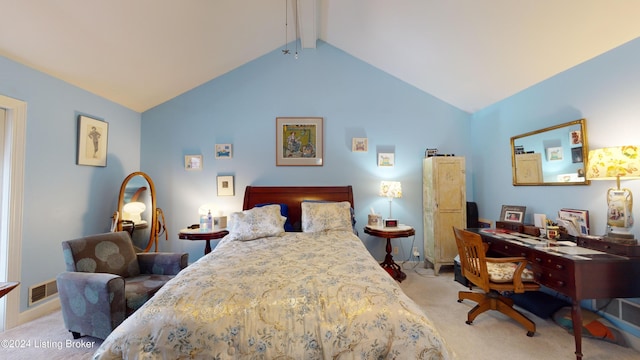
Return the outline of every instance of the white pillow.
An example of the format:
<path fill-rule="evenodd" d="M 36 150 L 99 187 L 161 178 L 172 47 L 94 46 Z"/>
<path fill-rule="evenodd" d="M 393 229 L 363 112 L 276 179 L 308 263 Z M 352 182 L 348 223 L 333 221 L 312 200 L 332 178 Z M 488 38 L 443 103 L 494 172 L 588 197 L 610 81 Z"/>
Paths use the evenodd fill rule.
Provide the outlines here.
<path fill-rule="evenodd" d="M 329 230 L 337 230 L 352 231 L 351 215 L 350 210 L 351 206 L 348 201 L 340 202 L 303 202 L 301 204 L 302 215 L 301 213 L 301 227 L 303 232 L 317 232 Z"/>
<path fill-rule="evenodd" d="M 231 213 L 229 221 L 230 223 L 229 235 L 232 240 L 246 241 L 264 237 L 277 236 L 284 232 L 284 225 L 286 218 L 281 215 L 279 206 L 278 204 L 254 208 L 240 212 Z"/>

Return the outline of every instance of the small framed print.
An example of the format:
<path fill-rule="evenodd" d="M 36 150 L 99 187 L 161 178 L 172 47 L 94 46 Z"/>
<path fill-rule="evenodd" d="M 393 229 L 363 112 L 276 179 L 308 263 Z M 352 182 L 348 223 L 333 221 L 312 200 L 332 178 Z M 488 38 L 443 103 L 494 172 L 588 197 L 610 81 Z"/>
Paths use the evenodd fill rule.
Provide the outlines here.
<path fill-rule="evenodd" d="M 581 145 L 582 143 L 582 134 L 580 130 L 575 130 L 577 131 L 571 131 L 570 134 L 570 144 L 573 145 Z"/>
<path fill-rule="evenodd" d="M 217 192 L 218 196 L 234 196 L 234 177 L 232 176 L 217 176 Z"/>
<path fill-rule="evenodd" d="M 583 161 L 583 150 L 581 145 L 580 147 L 576 147 L 571 149 L 572 157 L 572 163 L 582 163 Z"/>
<path fill-rule="evenodd" d="M 77 154 L 77 165 L 83 165 L 105 167 L 107 166 L 108 124 L 107 122 L 80 115 L 78 118 L 78 131 Z"/>
<path fill-rule="evenodd" d="M 394 153 L 379 153 L 378 156 L 378 166 L 381 167 L 394 167 L 395 162 Z"/>
<path fill-rule="evenodd" d="M 562 147 L 550 147 L 546 149 L 547 153 L 547 160 L 550 161 L 556 161 L 563 160 L 563 151 Z"/>
<path fill-rule="evenodd" d="M 186 155 L 185 158 L 185 170 L 191 171 L 200 170 L 201 170 L 203 165 L 202 160 L 202 155 Z"/>
<path fill-rule="evenodd" d="M 218 159 L 231 159 L 232 157 L 232 144 L 216 144 L 215 147 L 215 158 Z"/>
<path fill-rule="evenodd" d="M 505 221 L 512 222 L 523 223 L 526 210 L 526 206 L 503 205 L 501 210 L 500 221 Z"/>
<path fill-rule="evenodd" d="M 368 152 L 368 139 L 366 138 L 352 138 L 352 152 Z"/>

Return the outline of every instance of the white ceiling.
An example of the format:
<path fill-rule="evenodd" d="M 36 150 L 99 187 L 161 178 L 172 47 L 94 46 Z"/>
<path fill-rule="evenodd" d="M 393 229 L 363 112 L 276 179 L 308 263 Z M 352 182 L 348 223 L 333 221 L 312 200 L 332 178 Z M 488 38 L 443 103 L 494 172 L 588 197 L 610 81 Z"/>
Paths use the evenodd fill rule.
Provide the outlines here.
<path fill-rule="evenodd" d="M 466 111 L 473 112 L 633 39 L 640 36 L 640 0 L 299 0 L 306 11 L 301 24 L 307 30 L 315 18 L 318 38 L 416 87 Z M 292 0 L 0 0 L 0 55 L 39 70 L 139 112 L 157 105 L 280 47 L 295 37 Z M 288 33 L 285 38 L 285 5 L 289 2 Z M 305 50 L 301 47 L 299 61 L 304 61 Z"/>

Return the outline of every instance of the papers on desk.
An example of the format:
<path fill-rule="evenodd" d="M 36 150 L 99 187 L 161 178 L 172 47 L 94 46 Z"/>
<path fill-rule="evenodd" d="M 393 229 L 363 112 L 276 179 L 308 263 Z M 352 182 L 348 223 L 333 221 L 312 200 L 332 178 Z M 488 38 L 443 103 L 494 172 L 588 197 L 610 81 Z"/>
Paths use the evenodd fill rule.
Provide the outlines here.
<path fill-rule="evenodd" d="M 576 246 L 574 247 L 558 247 L 553 250 L 555 251 L 569 255 L 589 255 L 606 254 L 606 253 L 599 251 L 581 247 Z"/>

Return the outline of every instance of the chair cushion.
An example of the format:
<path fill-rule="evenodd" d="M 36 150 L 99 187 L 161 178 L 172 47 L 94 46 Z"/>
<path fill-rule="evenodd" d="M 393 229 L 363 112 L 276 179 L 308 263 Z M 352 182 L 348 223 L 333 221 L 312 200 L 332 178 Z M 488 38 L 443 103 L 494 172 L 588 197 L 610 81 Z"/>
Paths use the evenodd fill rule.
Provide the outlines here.
<path fill-rule="evenodd" d="M 490 281 L 498 283 L 505 283 L 513 281 L 513 275 L 517 267 L 517 263 L 495 263 L 487 262 L 487 268 L 489 275 Z M 522 274 L 522 281 L 527 282 L 533 282 L 534 280 L 533 271 L 532 273 L 529 269 L 525 269 Z"/>
<path fill-rule="evenodd" d="M 135 277 L 125 278 L 125 293 L 127 312 L 127 316 L 130 315 L 139 308 L 148 300 L 167 282 L 175 276 L 173 275 L 141 275 Z"/>

